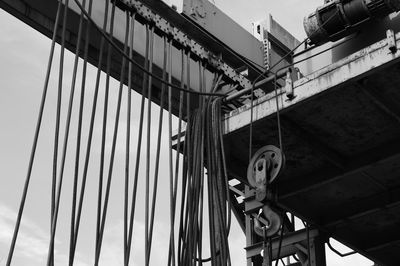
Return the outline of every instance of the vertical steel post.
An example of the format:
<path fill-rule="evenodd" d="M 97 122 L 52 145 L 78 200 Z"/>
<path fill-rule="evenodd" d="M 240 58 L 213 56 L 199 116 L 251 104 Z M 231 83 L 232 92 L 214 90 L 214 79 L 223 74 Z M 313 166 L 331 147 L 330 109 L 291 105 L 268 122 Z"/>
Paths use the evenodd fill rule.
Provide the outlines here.
<path fill-rule="evenodd" d="M 326 262 L 325 243 L 323 237 L 319 236 L 316 237 L 311 239 L 310 240 L 310 257 L 309 262 L 310 260 L 310 266 L 326 266 Z"/>

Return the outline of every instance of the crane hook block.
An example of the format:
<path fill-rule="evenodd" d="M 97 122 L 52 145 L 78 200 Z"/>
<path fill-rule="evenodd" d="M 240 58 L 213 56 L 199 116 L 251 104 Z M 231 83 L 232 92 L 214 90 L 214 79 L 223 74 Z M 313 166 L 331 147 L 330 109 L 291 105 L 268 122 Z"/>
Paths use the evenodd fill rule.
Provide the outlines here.
<path fill-rule="evenodd" d="M 279 232 L 280 229 L 282 224 L 282 220 L 280 216 L 273 210 L 271 208 L 269 205 L 265 205 L 264 207 L 263 205 L 262 211 L 254 220 L 254 230 L 256 234 L 262 237 L 271 237 L 275 235 Z M 263 224 L 260 220 L 261 215 L 262 215 L 264 219 L 268 221 L 268 224 Z"/>
<path fill-rule="evenodd" d="M 269 185 L 274 182 L 281 172 L 284 167 L 285 159 L 283 154 L 280 149 L 272 145 L 268 145 L 258 150 L 254 155 L 251 160 L 247 170 L 247 178 L 249 183 L 252 187 L 256 188 L 256 199 L 259 201 L 263 201 L 266 196 L 266 190 Z"/>

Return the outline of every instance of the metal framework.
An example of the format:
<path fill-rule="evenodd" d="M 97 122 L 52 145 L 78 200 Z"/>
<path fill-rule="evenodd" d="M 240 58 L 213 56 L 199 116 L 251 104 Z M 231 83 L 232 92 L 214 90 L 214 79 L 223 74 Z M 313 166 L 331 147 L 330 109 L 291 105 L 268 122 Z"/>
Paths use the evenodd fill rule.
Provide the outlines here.
<path fill-rule="evenodd" d="M 129 164 L 126 175 L 124 226 L 124 265 L 129 264 L 135 206 L 143 133 L 146 127 L 145 186 L 146 217 L 145 264 L 150 265 L 163 125 L 163 112 L 168 110 L 168 130 L 171 219 L 168 264 L 194 264 L 211 260 L 214 265 L 230 265 L 228 236 L 231 208 L 246 236 L 247 266 L 268 265 L 294 255 L 298 261 L 286 260 L 289 265 L 326 266 L 325 244 L 333 237 L 382 265 L 397 265 L 400 260 L 398 253 L 400 235 L 397 229 L 399 221 L 399 157 L 400 111 L 396 103 L 400 96 L 397 90 L 400 55 L 400 34 L 394 30 L 384 31 L 386 37 L 302 78 L 303 70 L 292 68 L 318 55 L 303 59 L 311 49 L 296 55 L 294 49 L 301 44 L 276 24 L 274 32 L 265 32 L 266 40 L 259 41 L 234 23 L 235 32 L 246 40 L 230 46 L 232 39 L 220 30 L 234 22 L 211 4 L 200 1 L 185 2 L 185 17 L 158 0 L 122 0 L 106 1 L 103 28 L 90 12 L 102 9 L 97 1 L 23 1 L 0 0 L 1 7 L 53 39 L 53 50 L 56 41 L 65 49 L 74 50 L 76 63 L 79 57 L 99 67 L 87 145 L 85 169 L 82 180 L 86 179 L 90 153 L 100 75 L 106 72 L 105 98 L 103 112 L 98 209 L 95 250 L 95 265 L 99 263 L 114 164 L 114 155 L 119 126 L 124 84 L 128 86 L 127 105 L 131 108 L 131 89 L 142 93 L 134 187 L 133 191 L 129 190 Z M 58 97 L 52 187 L 51 237 L 47 265 L 54 265 L 54 244 L 73 100 L 68 107 L 64 146 L 59 145 L 61 96 Z M 113 133 L 108 173 L 105 173 L 109 84 L 110 76 L 117 78 L 120 83 Z M 43 101 L 25 187 L 7 265 L 11 263 L 30 179 L 44 105 Z M 208 204 L 211 258 L 202 258 L 203 205 Z M 79 206 L 72 214 L 70 264 L 73 265 L 80 220 Z M 157 144 L 153 145 L 150 137 L 153 102 L 159 105 Z M 289 212 L 306 221 L 304 229 L 296 230 L 295 219 L 290 217 Z M 126 131 L 126 158 L 129 162 L 131 133 Z M 177 115 L 178 131 L 174 138 L 172 131 L 172 114 Z M 275 65 L 281 70 L 271 74 L 259 64 Z M 180 212 L 176 206 L 179 185 L 182 189 L 182 203 Z M 135 48 L 134 39 L 141 34 L 145 41 Z M 175 216 L 180 213 L 179 232 L 175 232 Z M 63 87 L 62 70 L 59 75 L 59 96 Z M 128 198 L 132 195 L 132 212 L 128 212 Z M 77 68 L 70 92 L 73 99 Z M 213 20 L 221 24 L 221 28 L 211 28 Z M 257 152 L 268 146 L 268 156 Z M 125 29 L 125 34 L 118 33 L 117 28 Z M 397 17 L 387 25 L 396 25 Z M 255 49 L 243 49 L 244 43 Z M 290 36 L 288 43 L 281 35 Z M 164 52 L 157 56 L 156 49 Z M 60 66 L 64 64 L 62 52 Z M 44 101 L 48 84 L 45 84 Z M 149 169 L 155 164 L 154 173 Z M 233 180 L 240 182 L 231 186 Z M 171 155 L 174 148 L 177 156 Z M 82 195 L 78 205 L 84 201 Z M 78 184 L 78 170 L 75 177 Z M 76 156 L 79 163 L 79 151 Z"/>

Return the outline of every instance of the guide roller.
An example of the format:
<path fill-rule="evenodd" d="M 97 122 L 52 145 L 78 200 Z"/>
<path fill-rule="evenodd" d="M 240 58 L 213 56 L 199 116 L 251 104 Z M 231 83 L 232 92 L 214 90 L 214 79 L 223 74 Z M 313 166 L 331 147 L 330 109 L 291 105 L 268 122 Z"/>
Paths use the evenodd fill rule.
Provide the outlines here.
<path fill-rule="evenodd" d="M 359 30 L 365 25 L 365 22 L 386 17 L 387 16 L 392 13 L 400 10 L 400 0 L 333 0 L 329 1 L 325 1 L 325 5 L 320 7 L 304 19 L 304 27 L 311 44 L 319 45 L 331 41 L 335 41 Z"/>

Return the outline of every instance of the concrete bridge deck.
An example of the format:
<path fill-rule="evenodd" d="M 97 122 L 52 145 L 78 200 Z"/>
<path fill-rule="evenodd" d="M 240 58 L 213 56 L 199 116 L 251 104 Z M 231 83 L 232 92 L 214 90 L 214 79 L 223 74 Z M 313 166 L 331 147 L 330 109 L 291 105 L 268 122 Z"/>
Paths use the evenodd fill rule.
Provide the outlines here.
<path fill-rule="evenodd" d="M 400 119 L 400 52 L 393 53 L 389 50 L 387 39 L 382 40 L 312 74 L 308 75 L 294 83 L 295 100 L 289 101 L 280 90 L 278 98 L 283 136 L 283 148 L 286 158 L 286 169 L 278 181 L 277 188 L 279 196 L 278 204 L 317 226 L 323 231 L 376 262 L 385 265 L 400 265 Z M 248 161 L 249 129 L 251 109 L 249 104 L 237 110 L 233 111 L 224 118 L 229 166 L 233 176 L 239 179 L 245 177 Z M 254 150 L 270 144 L 278 145 L 276 103 L 275 93 L 273 92 L 254 102 L 253 127 L 253 136 Z M 398 32 L 395 39 L 400 39 Z M 400 42 L 396 46 L 400 50 Z"/>

